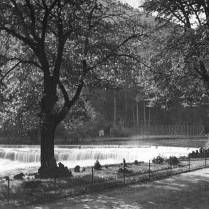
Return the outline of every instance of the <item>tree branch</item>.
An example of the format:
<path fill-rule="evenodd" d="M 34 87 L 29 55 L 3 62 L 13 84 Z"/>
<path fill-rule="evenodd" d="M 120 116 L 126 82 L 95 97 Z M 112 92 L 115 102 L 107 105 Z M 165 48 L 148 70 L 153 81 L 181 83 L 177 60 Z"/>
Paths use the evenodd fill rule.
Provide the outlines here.
<path fill-rule="evenodd" d="M 28 26 L 26 24 L 23 16 L 17 5 L 16 1 L 14 0 L 10 0 L 12 1 L 18 16 L 20 21 L 20 23 L 24 29 L 25 35 L 29 38 L 28 30 Z"/>
<path fill-rule="evenodd" d="M 81 80 L 79 85 L 78 85 L 75 93 L 72 99 L 70 101 L 67 93 L 67 92 L 64 87 L 61 83 L 60 80 L 58 84 L 63 94 L 65 101 L 65 103 L 63 107 L 59 113 L 58 114 L 56 118 L 56 123 L 58 124 L 65 118 L 69 111 L 71 107 L 75 104 L 79 97 L 81 93 L 82 89 L 84 85 L 84 84 L 83 80 Z"/>
<path fill-rule="evenodd" d="M 102 59 L 96 63 L 96 64 L 92 66 L 87 68 L 86 71 L 89 71 L 93 69 L 99 65 L 105 62 L 106 60 L 115 55 L 115 53 L 119 48 L 120 50 L 120 47 L 124 45 L 130 40 L 134 38 L 136 38 L 141 36 L 144 34 L 132 34 L 134 35 L 130 36 L 127 38 L 116 47 L 107 55 Z"/>
<path fill-rule="evenodd" d="M 30 11 L 31 23 L 31 33 L 34 39 L 38 42 L 40 41 L 38 36 L 36 35 L 35 28 L 35 16 L 34 11 L 31 4 L 29 0 L 26 0 L 26 3 Z"/>
<path fill-rule="evenodd" d="M 1 83 L 3 81 L 6 76 L 18 66 L 21 62 L 16 63 L 10 70 L 9 70 L 3 75 L 0 81 Z"/>
<path fill-rule="evenodd" d="M 141 64 L 142 64 L 146 67 L 150 69 L 152 68 L 145 63 L 140 60 L 136 57 L 132 55 L 128 54 L 118 54 L 115 56 L 119 56 L 120 57 L 121 56 L 128 57 L 136 61 Z"/>
<path fill-rule="evenodd" d="M 3 30 L 7 32 L 9 34 L 13 36 L 22 41 L 27 45 L 35 52 L 37 52 L 36 44 L 31 40 L 30 39 L 23 36 L 19 34 L 13 30 L 5 27 L 3 25 L 1 28 L 0 26 L 0 31 Z"/>
<path fill-rule="evenodd" d="M 19 58 L 12 58 L 7 60 L 14 61 L 12 60 L 17 60 L 21 63 L 30 64 L 32 64 L 41 69 L 43 68 L 37 63 L 37 62 L 29 60 L 22 60 Z"/>
<path fill-rule="evenodd" d="M 191 28 L 191 24 L 189 18 L 189 17 L 186 12 L 184 8 L 184 6 L 182 0 L 179 0 L 180 6 L 181 6 L 181 10 L 185 19 L 187 24 L 186 24 L 188 28 Z"/>
<path fill-rule="evenodd" d="M 61 15 L 61 6 L 60 2 L 58 2 L 57 15 L 58 15 L 57 19 L 58 29 L 58 48 L 56 58 L 55 64 L 54 66 L 53 81 L 55 84 L 55 86 L 57 82 L 58 84 L 59 79 L 60 69 L 62 61 L 63 52 L 65 43 L 64 37 L 62 36 L 64 36 L 63 25 Z"/>
<path fill-rule="evenodd" d="M 66 90 L 64 86 L 59 79 L 58 84 L 60 89 L 63 95 L 65 102 L 66 103 L 70 103 L 70 101 Z"/>

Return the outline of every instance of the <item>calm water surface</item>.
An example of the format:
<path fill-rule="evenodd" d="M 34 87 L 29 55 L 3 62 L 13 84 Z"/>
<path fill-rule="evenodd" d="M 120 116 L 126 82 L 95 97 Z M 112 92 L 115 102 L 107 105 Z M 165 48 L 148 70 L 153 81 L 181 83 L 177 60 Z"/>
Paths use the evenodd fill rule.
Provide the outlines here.
<path fill-rule="evenodd" d="M 128 138 L 108 139 L 103 139 L 87 142 L 88 144 L 95 145 L 130 145 L 135 146 L 133 145 L 142 146 L 164 146 L 183 147 L 193 147 L 197 148 L 204 147 L 209 147 L 209 138 L 207 137 L 200 137 L 196 136 L 198 137 L 184 138 L 178 138 L 180 137 L 172 138 L 158 138 L 150 137 L 144 138 L 136 137 Z"/>

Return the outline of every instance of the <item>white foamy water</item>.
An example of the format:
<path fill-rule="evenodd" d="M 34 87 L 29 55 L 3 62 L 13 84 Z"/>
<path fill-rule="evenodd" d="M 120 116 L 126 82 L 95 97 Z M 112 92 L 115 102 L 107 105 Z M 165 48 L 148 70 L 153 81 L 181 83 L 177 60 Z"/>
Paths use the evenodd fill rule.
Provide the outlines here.
<path fill-rule="evenodd" d="M 147 147 L 128 147 L 124 146 L 120 147 L 85 147 L 85 146 L 74 148 L 69 147 L 65 146 L 64 148 L 55 147 L 55 157 L 58 162 L 62 162 L 66 166 L 70 168 L 74 168 L 77 164 L 82 167 L 89 166 L 93 166 L 97 158 L 102 165 L 108 164 L 121 163 L 124 159 L 128 162 L 134 162 L 135 160 L 147 162 L 155 157 L 159 155 L 166 157 L 174 156 L 178 157 L 182 156 L 186 156 L 196 148 L 170 147 L 157 147 L 153 146 Z M 7 171 L 24 169 L 32 167 L 40 167 L 40 148 L 36 146 L 20 147 L 5 147 L 0 146 L 0 174 Z"/>

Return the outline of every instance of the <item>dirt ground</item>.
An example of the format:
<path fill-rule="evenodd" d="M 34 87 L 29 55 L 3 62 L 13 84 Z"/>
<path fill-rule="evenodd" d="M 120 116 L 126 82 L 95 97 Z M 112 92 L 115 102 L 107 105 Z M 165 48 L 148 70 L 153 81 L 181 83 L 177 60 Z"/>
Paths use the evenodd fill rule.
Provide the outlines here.
<path fill-rule="evenodd" d="M 209 209 L 209 200 L 208 196 L 209 192 L 209 168 L 205 168 L 205 169 L 177 175 L 161 180 L 138 184 L 128 186 L 107 191 L 78 196 L 61 199 L 53 203 L 49 203 L 44 205 L 36 205 L 24 207 L 20 207 L 23 209 L 66 209 L 70 208 L 75 209 L 142 209 Z"/>

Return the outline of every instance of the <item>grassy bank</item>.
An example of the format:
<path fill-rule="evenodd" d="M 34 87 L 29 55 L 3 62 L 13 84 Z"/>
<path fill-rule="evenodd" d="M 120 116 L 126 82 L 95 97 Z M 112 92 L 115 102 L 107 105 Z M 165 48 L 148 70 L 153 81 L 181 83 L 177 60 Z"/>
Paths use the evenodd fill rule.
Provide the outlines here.
<path fill-rule="evenodd" d="M 63 197 L 84 194 L 106 189 L 110 189 L 123 186 L 127 184 L 144 182 L 162 178 L 179 173 L 186 172 L 196 169 L 206 167 L 209 163 L 209 159 L 196 159 L 190 160 L 187 158 L 180 158 L 178 165 L 170 165 L 167 161 L 160 164 L 137 162 L 128 164 L 124 171 L 122 164 L 103 166 L 98 171 L 91 167 L 81 168 L 81 172 L 74 172 L 72 169 L 72 176 L 64 178 L 50 179 L 35 179 L 33 173 L 27 173 L 24 180 L 17 180 L 11 179 L 9 183 L 9 191 L 8 188 L 8 181 L 4 179 L 1 180 L 0 193 L 0 202 L 1 208 L 12 207 L 20 207 L 26 205 L 48 202 L 49 201 L 51 202 Z"/>

